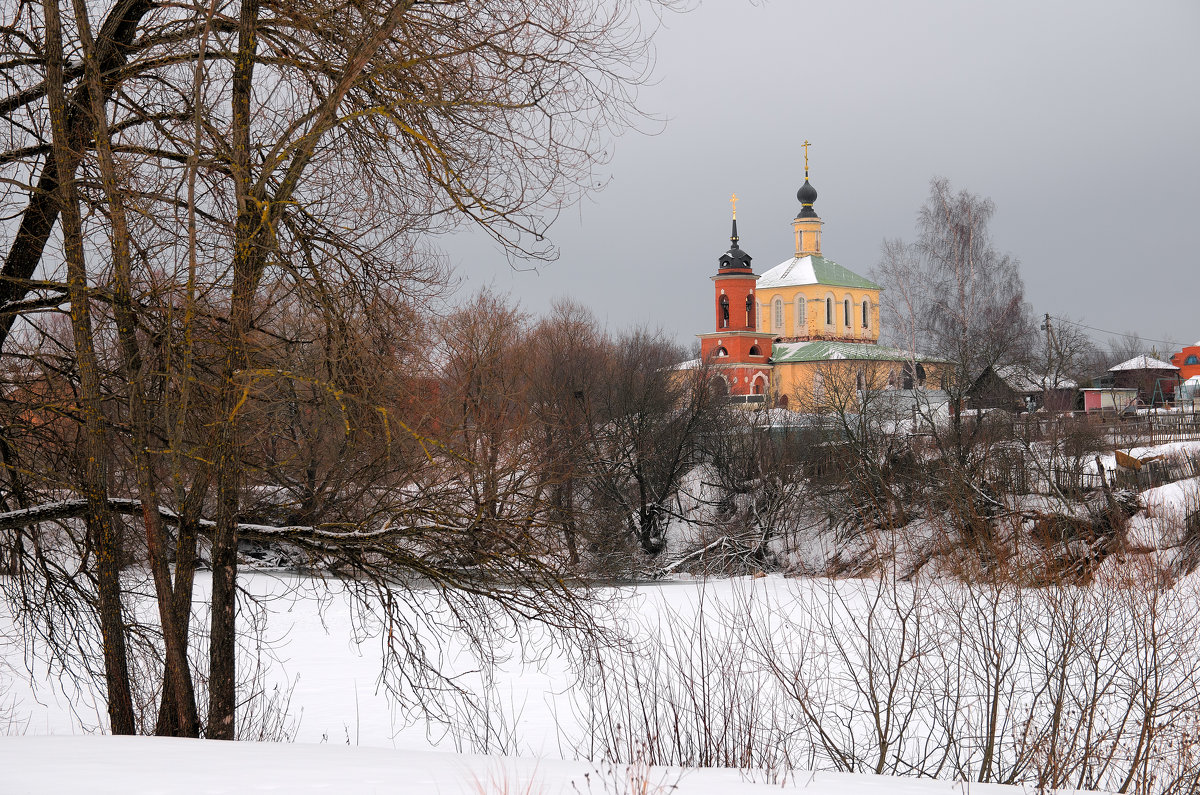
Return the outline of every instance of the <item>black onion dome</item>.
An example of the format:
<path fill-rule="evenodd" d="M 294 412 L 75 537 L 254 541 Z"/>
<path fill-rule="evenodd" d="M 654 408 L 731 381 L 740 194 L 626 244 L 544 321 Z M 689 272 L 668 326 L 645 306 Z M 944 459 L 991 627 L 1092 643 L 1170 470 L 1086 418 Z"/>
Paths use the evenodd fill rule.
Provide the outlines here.
<path fill-rule="evenodd" d="M 752 257 L 746 252 L 739 247 L 739 238 L 737 232 L 736 219 L 733 220 L 731 239 L 731 248 L 719 258 L 719 265 L 721 269 L 733 268 L 746 269 L 750 269 Z"/>
<path fill-rule="evenodd" d="M 818 193 L 806 177 L 804 184 L 801 186 L 797 193 L 797 199 L 802 203 L 802 208 L 797 217 L 817 217 L 813 205 L 817 199 Z"/>

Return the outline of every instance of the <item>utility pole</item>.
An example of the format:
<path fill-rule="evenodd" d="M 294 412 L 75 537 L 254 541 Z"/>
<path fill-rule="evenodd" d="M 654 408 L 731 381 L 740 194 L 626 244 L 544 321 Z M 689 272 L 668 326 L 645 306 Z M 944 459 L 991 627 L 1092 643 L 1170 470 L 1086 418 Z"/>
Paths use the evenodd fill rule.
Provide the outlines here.
<path fill-rule="evenodd" d="M 1043 400 L 1043 406 L 1049 397 L 1049 389 L 1058 387 L 1058 372 L 1057 353 L 1054 343 L 1053 332 L 1050 313 L 1045 313 L 1042 328 L 1046 334 L 1046 366 L 1042 374 Z M 1051 369 L 1054 371 L 1052 376 Z"/>

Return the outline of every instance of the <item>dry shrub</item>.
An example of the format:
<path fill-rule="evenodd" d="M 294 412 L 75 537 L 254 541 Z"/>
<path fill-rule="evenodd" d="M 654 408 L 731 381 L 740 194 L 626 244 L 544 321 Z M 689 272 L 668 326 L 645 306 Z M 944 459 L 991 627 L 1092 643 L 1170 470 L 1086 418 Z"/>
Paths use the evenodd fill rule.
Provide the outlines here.
<path fill-rule="evenodd" d="M 1087 587 L 1060 584 L 1028 589 L 1003 578 L 904 582 L 886 574 L 855 582 L 805 581 L 778 591 L 749 582 L 726 604 L 701 595 L 694 611 L 665 611 L 636 650 L 597 656 L 579 694 L 583 738 L 576 738 L 578 753 L 629 762 L 639 754 L 656 764 L 758 768 L 781 778 L 797 767 L 1037 786 L 1040 790 L 1069 788 L 1172 794 L 1194 791 L 1200 710 L 1200 580 L 1189 578 L 1163 589 L 1153 567 L 1134 564 L 1102 568 Z"/>

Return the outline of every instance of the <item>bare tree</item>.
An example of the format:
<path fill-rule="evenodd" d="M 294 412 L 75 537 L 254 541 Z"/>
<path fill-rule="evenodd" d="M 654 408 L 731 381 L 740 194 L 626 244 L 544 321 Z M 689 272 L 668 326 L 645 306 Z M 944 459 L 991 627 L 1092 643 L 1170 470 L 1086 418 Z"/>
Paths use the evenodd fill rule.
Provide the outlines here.
<path fill-rule="evenodd" d="M 542 464 L 550 491 L 550 523 L 561 532 L 569 560 L 575 567 L 583 563 L 583 553 L 598 542 L 593 524 L 587 521 L 588 444 L 589 438 L 585 396 L 598 394 L 611 344 L 593 313 L 581 304 L 559 299 L 529 332 L 531 408 L 537 418 L 541 439 L 535 441 L 544 456 Z"/>
<path fill-rule="evenodd" d="M 964 191 L 954 192 L 947 179 L 932 179 L 929 198 L 918 214 L 918 236 L 916 242 L 885 241 L 879 274 L 886 289 L 882 297 L 895 341 L 908 350 L 942 359 L 939 370 L 950 400 L 950 423 L 947 435 L 939 437 L 939 443 L 965 463 L 973 433 L 964 426 L 962 412 L 967 390 L 986 367 L 1023 359 L 1030 348 L 1033 327 L 1017 260 L 994 247 L 988 227 L 996 208 L 991 200 Z"/>
<path fill-rule="evenodd" d="M 708 389 L 705 369 L 674 369 L 684 357 L 681 351 L 660 336 L 641 329 L 614 339 L 598 394 L 581 395 L 587 417 L 593 488 L 597 499 L 637 542 L 644 553 L 653 557 L 662 551 L 666 542 L 663 531 L 668 509 L 667 502 L 685 471 L 695 464 L 699 434 L 705 427 L 714 400 Z"/>
<path fill-rule="evenodd" d="M 0 33 L 15 68 L 7 72 L 4 208 L 23 216 L 4 265 L 0 312 L 7 333 L 18 316 L 29 339 L 50 340 L 53 310 L 69 302 L 74 340 L 58 369 L 82 398 L 63 416 L 85 428 L 91 469 L 66 492 L 86 495 L 104 621 L 121 619 L 115 514 L 141 514 L 169 663 L 162 726 L 227 739 L 235 735 L 238 548 L 242 538 L 289 542 L 326 563 L 339 555 L 384 591 L 388 581 L 375 566 L 411 567 L 481 601 L 510 599 L 531 614 L 553 618 L 514 591 L 484 585 L 491 568 L 464 575 L 443 559 L 433 564 L 394 537 L 464 530 L 471 517 L 415 502 L 402 490 L 438 478 L 405 458 L 384 497 L 335 531 L 323 527 L 326 509 L 388 458 L 362 440 L 360 417 L 375 416 L 386 438 L 407 435 L 423 450 L 423 434 L 369 394 L 371 384 L 346 351 L 357 342 L 346 321 L 418 304 L 445 283 L 445 270 L 417 240 L 465 222 L 481 226 L 515 256 L 553 257 L 543 234 L 557 210 L 589 188 L 605 135 L 635 120 L 632 90 L 645 74 L 647 41 L 631 2 L 468 0 L 431 4 L 401 0 L 372 8 L 341 0 L 302 5 L 221 0 L 165 5 L 118 0 L 92 35 L 81 2 L 65 15 L 54 0 L 41 5 L 20 2 Z M 312 523 L 274 529 L 245 521 L 255 496 L 273 477 L 295 484 L 294 473 L 273 458 L 251 419 L 265 419 L 263 428 L 300 428 L 279 406 L 311 407 L 322 428 L 349 427 L 301 450 L 314 468 L 303 503 Z M 214 567 L 206 707 L 190 708 L 186 685 L 187 618 L 198 535 L 207 538 Z M 50 461 L 48 451 L 3 450 L 10 494 L 33 513 L 9 516 L 6 527 L 37 535 L 45 521 L 69 521 L 79 510 L 39 472 L 36 492 L 20 481 L 15 461 Z M 132 731 L 120 645 L 123 626 L 105 627 L 114 731 Z M 531 553 L 501 566 L 551 577 Z M 284 307 L 315 313 L 313 324 L 279 322 Z M 176 576 L 168 577 L 168 525 L 175 525 Z M 65 246 L 54 252 L 50 230 L 61 216 Z M 315 357 L 304 335 L 335 341 Z M 348 526 L 389 532 L 353 539 Z"/>

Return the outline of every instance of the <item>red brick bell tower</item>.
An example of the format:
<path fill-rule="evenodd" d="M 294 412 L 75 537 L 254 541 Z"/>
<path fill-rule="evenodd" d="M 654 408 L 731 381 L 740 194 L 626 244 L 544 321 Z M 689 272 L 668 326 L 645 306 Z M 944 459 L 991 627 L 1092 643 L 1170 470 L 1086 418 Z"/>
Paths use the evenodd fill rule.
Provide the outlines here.
<path fill-rule="evenodd" d="M 736 222 L 736 205 L 734 205 L 731 248 L 720 257 L 718 273 L 712 277 L 714 284 L 715 331 L 699 335 L 702 359 L 713 369 L 713 387 L 727 392 L 732 403 L 763 403 L 770 390 L 772 335 L 758 331 L 757 304 L 755 298 L 755 287 L 758 277 L 751 269 L 751 256 L 740 248 Z"/>

